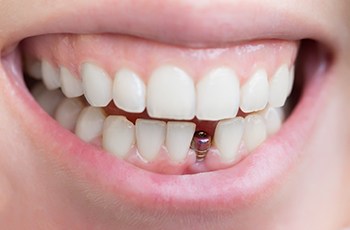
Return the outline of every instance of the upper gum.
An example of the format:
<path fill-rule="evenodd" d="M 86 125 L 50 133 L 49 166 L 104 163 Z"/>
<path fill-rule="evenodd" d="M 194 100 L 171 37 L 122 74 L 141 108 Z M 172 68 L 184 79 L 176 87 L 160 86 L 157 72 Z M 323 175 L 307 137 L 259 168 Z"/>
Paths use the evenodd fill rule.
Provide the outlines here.
<path fill-rule="evenodd" d="M 56 67 L 64 66 L 70 70 L 75 76 L 80 77 L 80 66 L 85 62 L 91 62 L 103 68 L 110 76 L 114 76 L 117 71 L 122 68 L 128 68 L 134 71 L 146 82 L 147 82 L 152 72 L 158 67 L 164 65 L 171 65 L 179 67 L 188 73 L 193 79 L 196 82 L 212 69 L 223 66 L 232 68 L 240 79 L 241 84 L 245 82 L 252 74 L 259 69 L 265 69 L 270 78 L 280 66 L 284 64 L 292 66 L 297 55 L 298 42 L 292 41 L 271 40 L 250 42 L 233 46 L 228 46 L 224 48 L 218 48 L 198 49 L 172 46 L 136 38 L 127 37 L 119 35 L 46 35 L 41 37 L 29 38 L 23 42 L 23 50 L 26 56 L 49 61 Z"/>

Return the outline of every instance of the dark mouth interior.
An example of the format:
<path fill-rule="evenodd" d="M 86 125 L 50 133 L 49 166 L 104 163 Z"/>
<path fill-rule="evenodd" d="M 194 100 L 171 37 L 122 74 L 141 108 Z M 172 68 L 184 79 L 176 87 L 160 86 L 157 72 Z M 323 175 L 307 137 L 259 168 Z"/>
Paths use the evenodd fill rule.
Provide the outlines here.
<path fill-rule="evenodd" d="M 324 45 L 314 40 L 306 39 L 301 41 L 298 53 L 295 64 L 295 80 L 292 93 L 288 101 L 289 104 L 287 114 L 288 116 L 292 113 L 294 109 L 298 104 L 302 97 L 303 93 L 307 86 L 313 82 L 313 78 L 326 75 L 325 74 L 329 69 L 333 61 L 333 57 L 331 53 L 328 48 Z"/>

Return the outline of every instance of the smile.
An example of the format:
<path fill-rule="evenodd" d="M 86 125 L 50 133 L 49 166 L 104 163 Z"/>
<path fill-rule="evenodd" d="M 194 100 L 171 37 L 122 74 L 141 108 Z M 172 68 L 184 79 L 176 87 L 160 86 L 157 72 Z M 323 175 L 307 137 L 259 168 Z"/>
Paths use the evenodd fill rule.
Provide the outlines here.
<path fill-rule="evenodd" d="M 39 104 L 63 126 L 73 132 L 84 141 L 100 147 L 119 158 L 159 173 L 195 173 L 198 167 L 206 171 L 227 167 L 254 150 L 271 135 L 279 131 L 286 112 L 284 107 L 291 92 L 294 79 L 294 62 L 297 51 L 297 44 L 293 42 L 272 41 L 268 42 L 257 42 L 232 47 L 213 49 L 188 49 L 163 46 L 137 39 L 117 36 L 105 38 L 97 36 L 75 36 L 70 35 L 35 38 L 27 40 L 23 45 L 23 51 L 28 57 L 25 64 L 28 75 L 38 79 L 42 79 L 42 83 L 36 83 L 31 91 Z M 190 148 L 195 131 L 201 131 L 212 137 L 213 142 L 206 150 L 208 155 L 199 163 Z M 92 46 L 99 50 L 93 57 L 85 53 Z M 98 59 L 108 52 L 112 59 L 105 62 Z M 50 47 L 59 47 L 59 53 L 52 53 Z M 78 50 L 72 50 L 73 43 Z"/>
<path fill-rule="evenodd" d="M 292 16 L 287 20 L 272 26 L 262 20 L 256 28 L 249 24 L 245 29 L 237 23 L 226 29 L 225 17 L 214 20 L 216 27 L 193 16 L 196 23 L 187 25 L 181 24 L 181 15 L 169 9 L 181 26 L 168 20 L 163 23 L 168 26 L 166 31 L 152 29 L 150 21 L 138 22 L 129 28 L 130 20 L 126 15 L 118 16 L 119 22 L 115 27 L 96 13 L 90 29 L 61 21 L 62 27 L 55 24 L 35 34 L 27 34 L 8 46 L 2 54 L 3 70 L 8 79 L 9 97 L 16 113 L 23 116 L 20 126 L 36 134 L 31 137 L 34 143 L 45 141 L 45 150 L 38 151 L 38 155 L 46 155 L 57 168 L 57 176 L 62 168 L 83 182 L 75 185 L 81 189 L 87 184 L 97 190 L 103 190 L 110 195 L 109 202 L 122 197 L 126 205 L 138 215 L 151 216 L 164 210 L 175 215 L 190 215 L 202 208 L 222 214 L 245 208 L 247 204 L 267 197 L 279 187 L 304 156 L 301 150 L 312 134 L 320 110 L 325 106 L 327 83 L 331 79 L 337 46 L 329 43 L 331 39 L 322 29 L 322 25 L 311 30 L 307 23 L 294 30 L 297 22 L 306 21 Z M 248 11 L 244 22 L 254 18 L 254 12 Z M 233 27 L 238 29 L 234 32 L 223 32 Z M 193 8 L 194 13 L 205 9 Z M 82 15 L 80 19 L 89 20 L 87 16 Z M 237 21 L 243 21 L 237 12 Z M 92 195 L 94 203 L 99 197 Z M 107 15 L 113 15 L 105 8 Z M 277 16 L 285 13 L 282 9 Z M 180 27 L 185 31 L 179 34 Z M 267 18 L 268 12 L 262 11 Z"/>

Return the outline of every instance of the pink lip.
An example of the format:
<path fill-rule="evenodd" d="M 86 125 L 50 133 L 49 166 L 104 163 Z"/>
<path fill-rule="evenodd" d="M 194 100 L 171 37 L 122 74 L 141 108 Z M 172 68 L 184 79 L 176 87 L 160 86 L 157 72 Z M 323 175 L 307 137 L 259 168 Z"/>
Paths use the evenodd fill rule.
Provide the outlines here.
<path fill-rule="evenodd" d="M 271 193 L 276 190 L 286 176 L 293 172 L 293 168 L 297 163 L 302 154 L 300 150 L 311 134 L 314 121 L 323 105 L 325 81 L 318 80 L 317 76 L 312 79 L 312 83 L 307 85 L 301 100 L 279 133 L 267 141 L 259 148 L 237 165 L 231 168 L 219 171 L 192 175 L 176 176 L 156 174 L 142 170 L 109 155 L 101 150 L 83 142 L 74 135 L 61 127 L 51 118 L 40 109 L 28 92 L 18 85 L 18 77 L 9 63 L 3 63 L 13 87 L 5 95 L 15 91 L 16 97 L 10 97 L 18 113 L 26 114 L 26 119 L 21 121 L 23 126 L 35 131 L 34 141 L 47 151 L 47 157 L 59 162 L 76 176 L 81 177 L 105 191 L 113 194 L 146 209 L 175 211 L 180 210 L 195 211 L 204 207 L 211 211 L 232 211 L 240 208 L 256 200 L 265 198 Z M 165 41 L 189 44 L 197 40 L 201 43 L 212 43 L 216 41 L 223 41 L 237 34 L 234 41 L 256 38 L 283 38 L 287 36 L 291 38 L 301 38 L 302 32 L 307 31 L 307 26 L 296 31 L 294 35 L 287 34 L 295 28 L 298 23 L 291 24 L 292 19 L 275 26 L 273 31 L 270 30 L 271 22 L 268 11 L 263 11 L 261 18 L 266 19 L 260 21 L 256 24 L 238 25 L 238 21 L 248 21 L 256 13 L 248 10 L 249 4 L 241 6 L 226 13 L 236 13 L 237 20 L 232 24 L 226 24 L 224 20 L 214 19 L 217 23 L 211 24 L 211 18 L 215 14 L 209 12 L 207 20 L 201 21 L 198 13 L 209 9 L 184 9 L 198 14 L 188 14 L 184 19 L 171 8 L 171 2 L 164 4 L 164 14 L 169 13 L 179 20 L 168 20 L 161 24 L 156 16 L 152 17 L 151 12 L 142 11 L 141 6 L 130 9 L 140 13 L 146 21 L 135 23 L 134 27 L 129 28 L 127 32 L 131 34 L 138 32 L 139 34 Z M 92 32 L 97 30 L 119 32 L 123 32 L 134 18 L 126 13 L 119 14 L 107 8 L 97 9 L 90 21 L 84 14 L 80 15 L 70 14 L 70 19 L 77 16 L 76 24 L 62 21 L 61 26 L 66 24 L 65 31 L 86 32 L 88 28 L 92 28 Z M 217 34 L 206 34 L 213 30 L 218 23 L 224 25 L 216 30 Z M 223 33 L 229 28 L 235 28 L 232 33 L 224 37 Z M 62 27 L 57 26 L 56 22 L 49 22 L 55 29 L 62 31 Z M 78 30 L 77 27 L 83 18 L 88 20 Z M 159 24 L 156 31 L 150 27 L 153 23 Z M 110 21 L 118 21 L 117 30 Z M 169 25 L 168 33 L 159 33 Z M 317 28 L 308 33 L 317 34 Z M 179 37 L 177 32 L 185 30 Z M 194 22 L 189 24 L 185 26 L 186 21 Z M 282 10 L 277 16 L 286 12 Z M 109 4 L 101 4 L 102 7 Z"/>

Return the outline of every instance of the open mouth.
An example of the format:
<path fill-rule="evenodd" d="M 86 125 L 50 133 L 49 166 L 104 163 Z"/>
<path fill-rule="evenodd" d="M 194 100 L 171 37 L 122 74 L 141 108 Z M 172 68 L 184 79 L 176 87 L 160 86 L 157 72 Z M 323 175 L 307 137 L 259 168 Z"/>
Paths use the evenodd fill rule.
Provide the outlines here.
<path fill-rule="evenodd" d="M 328 46 L 316 40 L 302 39 L 264 38 L 220 45 L 189 47 L 134 36 L 103 34 L 80 35 L 72 34 L 53 34 L 25 38 L 13 50 L 2 54 L 2 64 L 14 90 L 23 101 L 31 116 L 28 125 L 41 131 L 33 130 L 40 138 L 49 142 L 54 153 L 46 153 L 72 172 L 84 177 L 128 202 L 152 211 L 166 208 L 175 212 L 191 213 L 201 207 L 207 207 L 211 210 L 230 211 L 270 192 L 273 184 L 278 184 L 297 161 L 300 150 L 312 129 L 314 117 L 322 106 L 322 88 L 332 65 L 332 54 Z"/>
<path fill-rule="evenodd" d="M 194 49 L 159 45 L 139 39 L 120 36 L 109 36 L 102 38 L 98 36 L 53 35 L 27 39 L 21 44 L 22 52 L 26 57 L 24 61 L 26 74 L 40 82 L 29 85 L 33 96 L 43 109 L 64 127 L 73 132 L 83 141 L 96 145 L 117 157 L 145 169 L 159 173 L 182 174 L 210 171 L 232 166 L 251 153 L 272 135 L 278 132 L 284 120 L 289 114 L 287 107 L 291 100 L 296 99 L 296 95 L 287 100 L 292 91 L 294 80 L 294 71 L 298 42 L 276 41 L 260 41 L 228 47 L 201 49 Z M 100 50 L 93 54 L 89 52 L 89 46 Z M 109 52 L 110 62 L 103 55 Z"/>
<path fill-rule="evenodd" d="M 192 48 L 168 46 L 132 37 L 111 35 L 47 35 L 26 39 L 20 45 L 24 66 L 25 80 L 31 93 L 40 106 L 64 128 L 74 133 L 82 140 L 104 150 L 109 154 L 149 171 L 166 174 L 190 174 L 207 172 L 231 167 L 237 164 L 279 132 L 284 122 L 293 112 L 306 85 L 312 81 L 312 77 L 295 77 L 295 67 L 299 68 L 298 74 L 309 67 L 302 60 L 302 49 L 309 49 L 309 52 L 320 54 L 316 42 L 304 41 L 300 46 L 300 41 L 286 41 L 276 40 L 258 41 L 216 48 Z M 93 53 L 89 47 L 94 47 Z"/>

